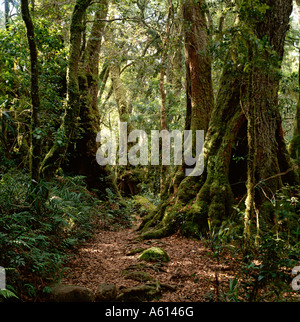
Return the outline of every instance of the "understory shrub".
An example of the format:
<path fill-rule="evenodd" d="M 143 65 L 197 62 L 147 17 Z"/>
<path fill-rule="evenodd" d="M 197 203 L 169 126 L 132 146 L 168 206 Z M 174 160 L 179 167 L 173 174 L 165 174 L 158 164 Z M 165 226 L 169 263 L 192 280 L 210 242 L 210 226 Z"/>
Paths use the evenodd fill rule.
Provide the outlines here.
<path fill-rule="evenodd" d="M 5 267 L 6 275 L 7 290 L 23 299 L 29 300 L 41 294 L 49 281 L 59 280 L 64 272 L 64 264 L 67 258 L 68 250 L 81 243 L 93 233 L 95 227 L 100 221 L 108 224 L 110 219 L 103 211 L 103 202 L 96 198 L 96 195 L 86 189 L 83 177 L 59 177 L 50 182 L 42 182 L 34 191 L 30 187 L 30 179 L 28 175 L 19 171 L 12 171 L 0 176 L 0 266 Z M 0 300 L 7 296 L 7 292 L 0 291 Z"/>

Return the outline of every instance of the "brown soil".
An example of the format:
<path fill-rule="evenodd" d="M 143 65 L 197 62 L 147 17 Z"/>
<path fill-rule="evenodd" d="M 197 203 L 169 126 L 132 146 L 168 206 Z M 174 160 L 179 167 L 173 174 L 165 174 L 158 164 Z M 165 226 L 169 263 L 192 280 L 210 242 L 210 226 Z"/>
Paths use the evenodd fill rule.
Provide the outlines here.
<path fill-rule="evenodd" d="M 234 277 L 235 264 L 230 257 L 222 259 L 218 265 L 210 249 L 199 240 L 189 239 L 176 235 L 165 238 L 155 240 L 141 241 L 137 240 L 138 234 L 136 231 L 137 225 L 130 228 L 123 228 L 117 231 L 113 230 L 109 231 L 102 230 L 98 232 L 95 237 L 87 242 L 78 249 L 70 261 L 68 267 L 70 267 L 62 281 L 62 283 L 85 286 L 95 291 L 100 283 L 116 284 L 117 288 L 134 286 L 144 284 L 124 278 L 124 271 L 129 269 L 134 265 L 143 265 L 136 267 L 136 270 L 148 272 L 155 279 L 162 283 L 177 287 L 172 291 L 164 291 L 159 301 L 168 302 L 182 302 L 191 301 L 195 302 L 202 301 L 216 300 L 218 292 L 220 294 L 228 289 L 228 280 Z M 154 246 L 162 247 L 169 255 L 171 259 L 168 263 L 165 263 L 160 266 L 154 263 L 147 263 L 138 259 L 139 254 L 132 255 L 128 255 L 132 249 L 139 248 L 148 248 Z"/>

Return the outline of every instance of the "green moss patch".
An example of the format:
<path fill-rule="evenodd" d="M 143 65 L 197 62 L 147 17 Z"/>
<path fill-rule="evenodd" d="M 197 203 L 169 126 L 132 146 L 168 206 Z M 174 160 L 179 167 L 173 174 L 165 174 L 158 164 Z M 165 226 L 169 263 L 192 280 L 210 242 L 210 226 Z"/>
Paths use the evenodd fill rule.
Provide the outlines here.
<path fill-rule="evenodd" d="M 151 247 L 142 252 L 140 256 L 139 255 L 139 260 L 144 260 L 148 262 L 152 262 L 159 261 L 167 262 L 170 261 L 170 258 L 166 251 L 165 252 L 162 248 L 156 247 Z"/>

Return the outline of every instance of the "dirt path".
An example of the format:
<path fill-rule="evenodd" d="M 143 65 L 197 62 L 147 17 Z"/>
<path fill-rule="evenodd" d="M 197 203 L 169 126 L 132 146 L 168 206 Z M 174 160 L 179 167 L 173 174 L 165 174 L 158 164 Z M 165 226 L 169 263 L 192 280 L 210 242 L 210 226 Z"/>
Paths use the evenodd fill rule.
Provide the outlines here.
<path fill-rule="evenodd" d="M 87 242 L 79 249 L 69 263 L 70 268 L 61 283 L 80 285 L 87 287 L 95 291 L 100 283 L 115 284 L 119 290 L 120 287 L 130 287 L 144 284 L 131 280 L 125 279 L 122 272 L 127 269 L 130 265 L 141 264 L 138 258 L 139 254 L 131 255 L 127 255 L 131 250 L 139 247 L 144 248 L 155 246 L 163 248 L 169 255 L 171 260 L 160 269 L 155 271 L 147 262 L 142 271 L 146 271 L 161 282 L 176 286 L 176 291 L 165 291 L 159 301 L 171 302 L 200 301 L 209 301 L 216 293 L 216 282 L 215 273 L 218 269 L 218 278 L 221 285 L 219 289 L 223 287 L 225 292 L 225 286 L 229 278 L 233 278 L 233 263 L 229 260 L 225 260 L 218 266 L 215 259 L 214 260 L 208 248 L 204 246 L 202 242 L 197 240 L 192 240 L 176 235 L 157 240 L 141 241 L 135 240 L 138 235 L 135 231 L 135 227 L 113 231 L 99 231 L 93 239 Z"/>

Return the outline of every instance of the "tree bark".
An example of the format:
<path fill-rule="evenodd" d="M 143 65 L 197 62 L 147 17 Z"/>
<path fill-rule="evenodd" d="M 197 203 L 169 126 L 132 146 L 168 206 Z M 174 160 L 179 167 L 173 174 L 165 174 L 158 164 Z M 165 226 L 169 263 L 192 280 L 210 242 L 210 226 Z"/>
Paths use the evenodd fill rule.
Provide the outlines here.
<path fill-rule="evenodd" d="M 190 91 L 188 94 L 191 101 L 191 113 L 190 130 L 203 130 L 207 132 L 210 117 L 213 107 L 213 93 L 211 75 L 211 62 L 208 51 L 208 44 L 209 38 L 207 30 L 207 24 L 205 14 L 205 1 L 185 0 L 183 6 L 184 31 L 185 35 L 185 48 L 187 55 L 187 74 L 188 72 L 187 80 L 189 81 Z"/>
<path fill-rule="evenodd" d="M 235 171 L 231 168 L 232 150 L 238 139 L 239 132 L 246 121 L 244 104 L 248 102 L 247 98 L 252 94 L 255 105 L 255 113 L 251 112 L 251 122 L 256 116 L 255 129 L 253 122 L 248 125 L 250 137 L 257 133 L 255 142 L 250 142 L 251 148 L 249 152 L 253 153 L 253 147 L 256 153 L 255 162 L 257 166 L 250 163 L 248 172 L 250 176 L 248 193 L 253 196 L 253 185 L 255 181 L 256 191 L 255 198 L 258 206 L 273 196 L 283 182 L 295 183 L 297 179 L 294 172 L 290 170 L 290 161 L 287 154 L 281 131 L 281 121 L 278 110 L 277 97 L 279 82 L 278 72 L 283 55 L 284 41 L 289 22 L 292 5 L 292 0 L 282 1 L 269 0 L 265 2 L 268 6 L 264 15 L 255 21 L 246 16 L 240 15 L 240 27 L 245 31 L 244 35 L 236 33 L 232 40 L 231 48 L 226 61 L 221 79 L 215 106 L 212 112 L 205 140 L 205 169 L 201 177 L 187 177 L 182 180 L 178 188 L 170 198 L 162 201 L 156 212 L 146 217 L 140 227 L 144 238 L 156 238 L 165 236 L 179 230 L 185 235 L 199 237 L 200 234 L 208 229 L 208 219 L 213 226 L 219 226 L 231 215 L 234 198 L 229 179 L 229 171 Z M 257 42 L 265 45 L 256 54 L 255 67 L 253 71 L 251 90 L 253 94 L 249 93 L 249 75 L 247 71 L 248 56 L 239 54 L 244 48 L 245 35 L 251 35 L 253 39 L 257 38 Z M 201 124 L 205 119 L 199 115 L 194 124 Z M 249 216 L 252 216 L 253 200 L 248 200 L 251 205 Z M 253 9 L 240 12 L 253 13 Z M 281 173 L 288 174 L 282 177 Z M 191 127 L 193 117 L 192 112 Z"/>
<path fill-rule="evenodd" d="M 108 8 L 108 0 L 103 0 L 97 4 L 98 6 L 94 16 L 94 22 L 90 34 L 83 52 L 81 61 L 79 64 L 79 69 L 77 77 L 80 96 L 79 100 L 80 108 L 79 115 L 80 121 L 79 126 L 84 130 L 79 137 L 75 137 L 75 141 L 70 148 L 71 154 L 69 158 L 69 164 L 68 168 L 74 172 L 85 176 L 89 188 L 98 189 L 102 189 L 109 186 L 107 181 L 109 176 L 108 168 L 100 166 L 96 161 L 96 154 L 98 147 L 96 141 L 96 136 L 100 129 L 100 116 L 98 108 L 99 72 L 99 61 L 102 39 L 106 24 L 102 20 L 106 19 Z"/>
<path fill-rule="evenodd" d="M 129 127 L 130 127 L 130 118 L 129 105 L 127 99 L 127 95 L 126 90 L 122 82 L 120 68 L 121 60 L 120 58 L 116 58 L 114 62 L 111 64 L 110 69 L 110 76 L 112 81 L 113 87 L 114 96 L 118 107 L 119 112 L 119 116 L 120 122 L 127 122 Z"/>
<path fill-rule="evenodd" d="M 165 79 L 168 62 L 167 61 L 167 57 L 168 51 L 171 26 L 171 21 L 173 14 L 173 8 L 172 1 L 168 0 L 168 13 L 165 30 L 165 34 L 162 39 L 162 48 L 159 84 L 161 101 L 160 114 L 160 130 L 164 132 L 162 132 L 162 140 L 165 140 L 165 134 L 168 129 L 168 116 L 167 97 L 167 93 L 165 87 Z M 167 166 L 162 163 L 160 173 L 160 189 L 161 195 L 166 189 L 166 182 L 168 174 Z"/>
<path fill-rule="evenodd" d="M 5 10 L 5 28 L 8 29 L 10 24 L 9 21 L 9 0 L 5 0 L 4 2 Z"/>
<path fill-rule="evenodd" d="M 298 161 L 298 168 L 300 165 L 300 114 L 300 92 L 298 95 L 298 100 L 296 108 L 296 114 L 292 140 L 291 141 L 289 145 L 289 152 L 292 158 Z M 298 62 L 298 87 L 300 90 L 300 50 L 298 50 L 298 57 L 299 55 Z M 300 28 L 300 0 L 296 0 L 296 2 L 298 13 L 298 28 Z"/>
<path fill-rule="evenodd" d="M 41 143 L 42 134 L 39 132 L 41 124 L 40 117 L 40 104 L 39 83 L 38 56 L 36 44 L 35 40 L 34 27 L 31 17 L 29 9 L 28 0 L 22 0 L 21 5 L 22 17 L 25 23 L 27 31 L 27 37 L 30 51 L 31 73 L 31 98 L 32 104 L 31 127 L 31 136 L 30 159 L 30 171 L 32 180 L 36 183 L 39 183 L 40 179 L 40 174 L 39 170 L 41 161 L 41 157 L 42 141 Z"/>
<path fill-rule="evenodd" d="M 75 129 L 78 128 L 78 120 L 80 112 L 80 97 L 78 76 L 81 48 L 83 25 L 83 19 L 86 11 L 92 0 L 77 0 L 74 7 L 71 19 L 70 32 L 70 46 L 67 73 L 67 90 L 66 105 L 62 123 L 58 131 L 60 139 L 55 141 L 53 145 L 43 160 L 39 169 L 42 176 L 47 180 L 53 177 L 56 171 L 61 165 L 66 156 L 69 146 L 70 141 L 73 139 Z"/>

